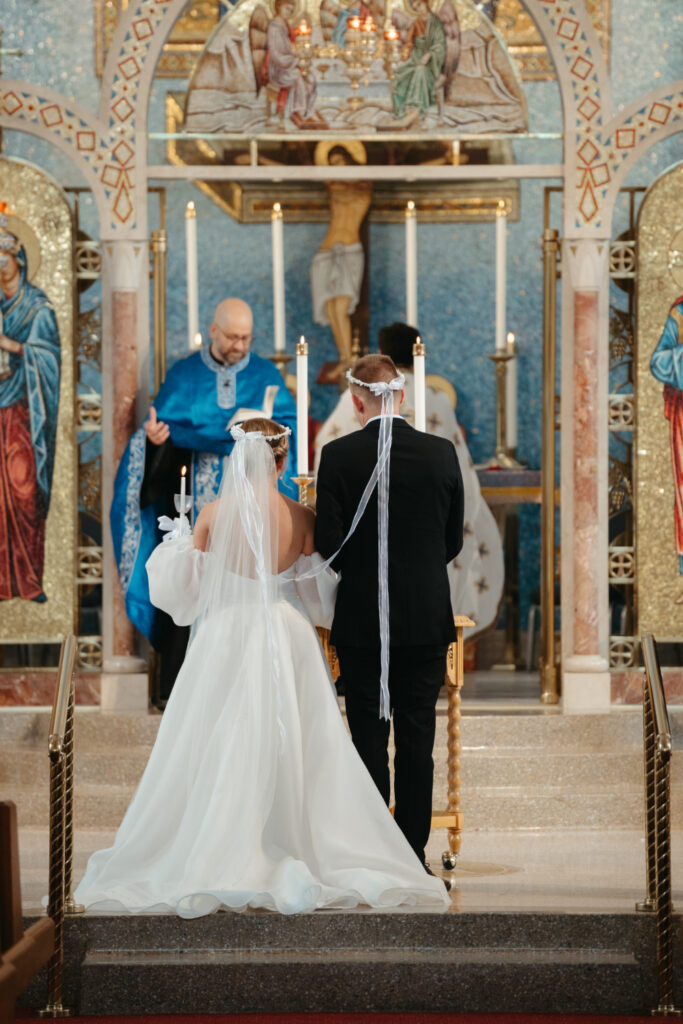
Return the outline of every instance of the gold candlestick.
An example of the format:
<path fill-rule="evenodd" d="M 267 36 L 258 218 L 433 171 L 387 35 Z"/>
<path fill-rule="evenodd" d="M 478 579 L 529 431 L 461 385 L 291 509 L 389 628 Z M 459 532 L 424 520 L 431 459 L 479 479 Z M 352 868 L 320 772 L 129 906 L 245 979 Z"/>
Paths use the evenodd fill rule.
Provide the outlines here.
<path fill-rule="evenodd" d="M 291 478 L 299 487 L 299 503 L 304 506 L 308 506 L 308 490 L 314 479 L 314 476 L 304 475 Z"/>
<path fill-rule="evenodd" d="M 283 377 L 285 377 L 287 364 L 293 360 L 294 356 L 286 353 L 283 351 L 276 351 L 275 353 L 264 357 L 266 358 L 274 363 L 280 371 Z"/>
<path fill-rule="evenodd" d="M 498 351 L 487 357 L 495 364 L 496 380 L 496 446 L 495 455 L 485 462 L 483 468 L 521 469 L 525 467 L 513 457 L 507 444 L 506 403 L 506 388 L 507 364 L 514 356 L 513 352 L 507 351 Z"/>

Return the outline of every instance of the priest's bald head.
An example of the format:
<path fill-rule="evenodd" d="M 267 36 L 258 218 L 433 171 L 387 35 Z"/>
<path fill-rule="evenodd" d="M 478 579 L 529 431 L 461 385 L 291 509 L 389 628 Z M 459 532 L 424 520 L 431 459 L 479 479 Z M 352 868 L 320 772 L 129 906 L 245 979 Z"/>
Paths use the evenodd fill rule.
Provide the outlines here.
<path fill-rule="evenodd" d="M 238 298 L 231 297 L 222 301 L 216 308 L 210 330 L 211 343 L 210 354 L 219 362 L 232 365 L 240 361 L 248 353 L 252 341 L 253 317 L 251 309 L 247 303 Z"/>

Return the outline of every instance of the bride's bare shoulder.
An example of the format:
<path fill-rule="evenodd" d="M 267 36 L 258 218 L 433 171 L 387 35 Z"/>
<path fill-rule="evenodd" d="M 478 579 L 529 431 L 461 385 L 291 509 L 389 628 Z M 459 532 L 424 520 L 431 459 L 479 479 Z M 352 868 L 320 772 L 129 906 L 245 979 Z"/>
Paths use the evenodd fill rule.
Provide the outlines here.
<path fill-rule="evenodd" d="M 207 549 L 209 536 L 213 525 L 218 502 L 217 500 L 204 506 L 200 511 L 195 523 L 193 532 L 194 546 L 203 552 Z"/>
<path fill-rule="evenodd" d="M 281 505 L 291 520 L 295 533 L 301 538 L 301 549 L 303 554 L 310 555 L 315 550 L 313 542 L 315 519 L 314 512 L 308 507 L 302 505 L 285 495 L 279 494 Z"/>

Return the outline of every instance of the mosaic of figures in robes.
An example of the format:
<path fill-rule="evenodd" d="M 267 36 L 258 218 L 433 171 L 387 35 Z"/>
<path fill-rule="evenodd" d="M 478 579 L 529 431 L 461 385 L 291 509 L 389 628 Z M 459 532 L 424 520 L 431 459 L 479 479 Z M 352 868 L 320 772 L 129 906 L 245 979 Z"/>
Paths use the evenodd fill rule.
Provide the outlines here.
<path fill-rule="evenodd" d="M 678 571 L 683 578 L 683 293 L 672 304 L 659 341 L 652 355 L 650 367 L 655 378 L 663 384 L 664 415 L 669 424 L 670 448 L 674 490 L 673 522 Z M 683 586 L 674 603 L 683 605 Z"/>
<path fill-rule="evenodd" d="M 32 282 L 40 261 L 40 246 L 31 228 L 20 218 L 2 213 L 0 217 L 0 599 L 6 601 L 15 598 L 42 603 L 47 600 L 43 587 L 46 522 L 50 504 L 56 443 L 60 380 L 60 338 L 55 312 L 48 296 Z"/>
<path fill-rule="evenodd" d="M 527 123 L 526 106 L 519 78 L 507 50 L 488 18 L 468 0 L 321 0 L 304 8 L 294 0 L 244 0 L 224 17 L 208 41 L 191 80 L 186 102 L 185 127 L 190 132 L 325 131 L 439 131 L 456 128 L 468 133 L 525 131 Z"/>

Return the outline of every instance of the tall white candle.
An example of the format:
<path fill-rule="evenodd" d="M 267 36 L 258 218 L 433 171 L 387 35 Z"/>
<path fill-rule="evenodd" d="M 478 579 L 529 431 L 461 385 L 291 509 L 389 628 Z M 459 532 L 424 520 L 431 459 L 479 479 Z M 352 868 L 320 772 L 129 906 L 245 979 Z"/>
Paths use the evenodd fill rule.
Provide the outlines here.
<path fill-rule="evenodd" d="M 517 350 L 514 333 L 510 332 L 507 335 L 507 350 L 513 357 L 506 364 L 506 439 L 508 448 L 514 450 L 517 446 L 518 411 L 517 406 Z"/>
<path fill-rule="evenodd" d="M 425 382 L 425 347 L 419 336 L 413 347 L 414 405 L 414 424 L 416 429 L 424 432 L 426 428 L 426 405 Z"/>
<path fill-rule="evenodd" d="M 276 352 L 282 352 L 285 348 L 285 294 L 283 244 L 283 223 L 281 205 L 275 202 L 272 211 L 271 227 L 272 231 L 272 262 L 273 284 L 274 324 L 274 343 Z"/>
<path fill-rule="evenodd" d="M 405 251 L 406 273 L 406 320 L 409 325 L 416 327 L 417 323 L 417 225 L 415 204 L 412 200 L 407 203 L 405 214 Z"/>
<path fill-rule="evenodd" d="M 180 515 L 185 515 L 186 497 L 186 477 L 187 467 L 184 465 L 181 469 L 180 492 L 180 507 L 179 511 Z"/>
<path fill-rule="evenodd" d="M 296 391 L 297 419 L 297 475 L 300 477 L 308 475 L 308 344 L 302 334 L 296 349 L 296 371 L 297 387 Z"/>
<path fill-rule="evenodd" d="M 505 200 L 500 200 L 496 213 L 496 332 L 495 337 L 496 351 L 503 352 L 506 346 L 506 247 L 507 213 Z"/>
<path fill-rule="evenodd" d="M 185 215 L 186 237 L 187 306 L 188 324 L 188 343 L 190 351 L 195 351 L 195 338 L 198 332 L 198 277 L 197 254 L 197 230 L 196 211 L 194 201 L 187 202 Z"/>

